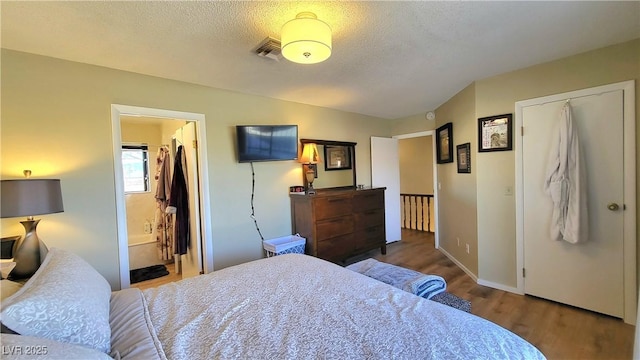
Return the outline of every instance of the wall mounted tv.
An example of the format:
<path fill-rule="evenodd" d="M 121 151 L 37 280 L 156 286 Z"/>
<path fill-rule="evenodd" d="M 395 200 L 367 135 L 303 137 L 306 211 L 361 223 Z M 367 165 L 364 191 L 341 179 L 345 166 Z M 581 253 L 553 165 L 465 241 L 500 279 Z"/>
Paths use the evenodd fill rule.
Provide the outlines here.
<path fill-rule="evenodd" d="M 238 162 L 245 162 L 270 161 L 289 160 L 296 160 L 298 156 L 298 129 L 297 125 L 238 125 L 236 128 Z"/>

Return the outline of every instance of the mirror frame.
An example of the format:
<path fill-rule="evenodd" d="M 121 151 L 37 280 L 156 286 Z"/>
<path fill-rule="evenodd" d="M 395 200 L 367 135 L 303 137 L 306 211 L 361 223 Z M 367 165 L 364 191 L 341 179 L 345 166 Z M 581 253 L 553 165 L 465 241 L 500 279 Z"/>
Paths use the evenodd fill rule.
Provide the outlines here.
<path fill-rule="evenodd" d="M 352 164 L 352 172 L 353 184 L 350 186 L 346 186 L 323 188 L 316 188 L 317 191 L 329 190 L 342 189 L 354 189 L 357 187 L 356 172 L 356 163 L 355 146 L 358 144 L 354 142 L 337 141 L 331 140 L 305 139 L 300 139 L 301 149 L 303 149 L 305 144 L 310 143 L 314 143 L 318 145 L 324 145 L 345 146 L 349 148 Z M 305 189 L 308 187 L 307 181 L 303 170 L 303 182 Z M 303 166 L 304 169 L 304 163 Z"/>

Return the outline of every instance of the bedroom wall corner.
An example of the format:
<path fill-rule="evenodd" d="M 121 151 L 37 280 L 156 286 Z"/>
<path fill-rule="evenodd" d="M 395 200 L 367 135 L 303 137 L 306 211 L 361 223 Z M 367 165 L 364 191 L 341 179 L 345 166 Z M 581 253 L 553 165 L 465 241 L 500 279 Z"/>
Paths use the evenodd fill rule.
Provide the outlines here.
<path fill-rule="evenodd" d="M 515 102 L 528 99 L 634 79 L 636 80 L 636 123 L 640 122 L 640 95 L 638 91 L 640 84 L 640 39 L 630 41 L 546 63 L 537 65 L 477 81 L 476 96 L 476 105 L 477 117 L 482 117 L 515 112 Z M 481 153 L 477 160 L 478 215 L 479 279 L 515 288 L 517 284 L 516 251 L 515 196 L 506 194 L 505 187 L 515 187 L 515 155 L 513 151 Z M 640 149 L 637 149 L 637 159 L 640 159 Z M 640 134 L 640 129 L 636 125 L 636 131 Z"/>
<path fill-rule="evenodd" d="M 454 163 L 438 164 L 438 182 L 442 187 L 438 190 L 439 198 L 438 202 L 439 212 L 438 226 L 440 247 L 452 256 L 474 275 L 478 274 L 477 210 L 476 177 L 477 171 L 475 150 L 477 146 L 475 126 L 475 100 L 476 84 L 472 83 L 437 109 L 436 126 L 438 127 L 450 122 L 452 123 Z M 471 142 L 471 173 L 457 173 L 456 145 Z M 469 253 L 466 252 L 466 244 L 469 244 Z M 458 246 L 458 237 L 461 241 Z"/>
<path fill-rule="evenodd" d="M 389 122 L 393 125 L 391 130 L 393 136 L 400 135 L 416 133 L 435 129 L 436 125 L 436 120 L 428 120 L 425 118 L 425 114 L 422 113 L 392 120 Z"/>

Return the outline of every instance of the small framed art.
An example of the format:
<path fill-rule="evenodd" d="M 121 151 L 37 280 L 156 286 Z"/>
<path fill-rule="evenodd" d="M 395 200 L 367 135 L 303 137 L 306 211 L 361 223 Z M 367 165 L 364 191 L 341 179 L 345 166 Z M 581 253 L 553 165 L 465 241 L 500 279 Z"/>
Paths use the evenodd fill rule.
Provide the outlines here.
<path fill-rule="evenodd" d="M 478 152 L 504 151 L 512 150 L 512 114 L 502 114 L 504 115 L 491 116 L 478 119 Z"/>
<path fill-rule="evenodd" d="M 466 143 L 456 146 L 457 154 L 457 173 L 471 173 L 471 160 L 470 147 L 470 143 Z"/>
<path fill-rule="evenodd" d="M 449 163 L 454 161 L 453 156 L 453 144 L 452 123 L 448 123 L 436 129 L 436 144 L 437 162 L 438 164 Z"/>
<path fill-rule="evenodd" d="M 352 169 L 351 154 L 349 146 L 332 145 L 324 145 L 325 165 L 325 171 L 336 170 Z"/>

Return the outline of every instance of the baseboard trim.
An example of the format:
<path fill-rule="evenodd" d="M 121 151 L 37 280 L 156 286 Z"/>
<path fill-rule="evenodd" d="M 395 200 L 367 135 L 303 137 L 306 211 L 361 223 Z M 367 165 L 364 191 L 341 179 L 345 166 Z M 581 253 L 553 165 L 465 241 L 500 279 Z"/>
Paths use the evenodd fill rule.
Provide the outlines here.
<path fill-rule="evenodd" d="M 489 287 L 500 290 L 517 294 L 524 295 L 523 292 L 519 291 L 517 287 L 512 287 L 497 283 L 481 279 L 480 279 L 474 274 L 452 255 L 445 250 L 441 247 L 437 250 L 439 250 L 460 268 L 468 275 L 473 279 L 473 281 L 480 285 Z"/>
<path fill-rule="evenodd" d="M 441 247 L 438 249 L 453 262 L 468 275 L 477 283 L 478 279 L 476 275 L 474 274 L 460 262 L 453 256 Z"/>
<path fill-rule="evenodd" d="M 481 279 L 477 279 L 477 284 L 508 292 L 514 293 L 520 295 L 524 295 L 523 292 L 519 291 L 517 287 L 512 287 L 497 283 Z"/>

